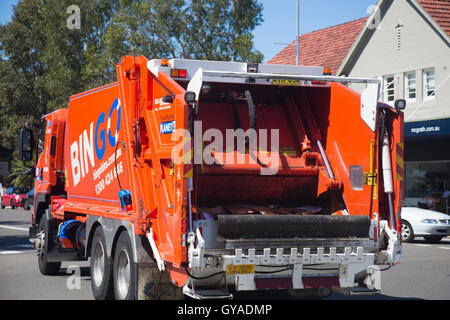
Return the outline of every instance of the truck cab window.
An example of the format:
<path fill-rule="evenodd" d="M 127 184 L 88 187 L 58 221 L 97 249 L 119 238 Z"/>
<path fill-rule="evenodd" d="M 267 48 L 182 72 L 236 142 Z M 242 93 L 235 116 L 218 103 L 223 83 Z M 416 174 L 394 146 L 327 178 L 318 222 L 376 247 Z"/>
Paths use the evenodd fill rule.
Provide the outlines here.
<path fill-rule="evenodd" d="M 37 160 L 38 162 L 41 155 L 44 150 L 45 138 L 46 129 L 47 125 L 47 120 L 44 119 L 41 123 L 41 125 L 39 129 L 38 139 L 37 150 Z"/>

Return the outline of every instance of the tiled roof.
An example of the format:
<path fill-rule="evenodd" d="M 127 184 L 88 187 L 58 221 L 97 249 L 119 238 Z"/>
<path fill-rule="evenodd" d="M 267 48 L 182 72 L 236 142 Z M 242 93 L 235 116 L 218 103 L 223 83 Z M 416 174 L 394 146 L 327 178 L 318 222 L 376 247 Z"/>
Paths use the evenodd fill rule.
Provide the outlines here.
<path fill-rule="evenodd" d="M 450 0 L 417 0 L 424 9 L 450 37 Z"/>
<path fill-rule="evenodd" d="M 368 17 L 338 25 L 304 34 L 299 37 L 300 57 L 300 65 L 311 66 L 319 66 L 330 67 L 333 74 L 335 74 L 359 33 L 362 29 Z M 288 64 L 295 65 L 296 59 L 295 46 L 296 48 L 295 40 L 291 44 L 284 48 L 281 52 L 271 59 L 268 63 L 275 64 Z"/>

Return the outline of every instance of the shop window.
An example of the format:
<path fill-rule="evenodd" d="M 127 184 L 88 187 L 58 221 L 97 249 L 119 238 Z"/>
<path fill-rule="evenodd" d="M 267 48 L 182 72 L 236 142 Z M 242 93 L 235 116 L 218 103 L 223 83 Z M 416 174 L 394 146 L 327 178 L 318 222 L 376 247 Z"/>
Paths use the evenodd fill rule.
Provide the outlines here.
<path fill-rule="evenodd" d="M 405 178 L 405 202 L 410 206 L 428 207 L 430 209 L 442 212 L 447 213 L 448 199 L 446 196 L 450 190 L 450 161 L 441 161 L 433 162 L 405 162 L 406 175 Z"/>

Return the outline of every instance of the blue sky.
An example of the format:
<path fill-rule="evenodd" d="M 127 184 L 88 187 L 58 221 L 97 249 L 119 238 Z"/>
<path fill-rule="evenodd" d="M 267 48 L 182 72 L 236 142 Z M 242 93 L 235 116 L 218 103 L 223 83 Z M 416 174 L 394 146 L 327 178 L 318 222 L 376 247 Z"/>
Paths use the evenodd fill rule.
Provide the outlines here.
<path fill-rule="evenodd" d="M 264 7 L 263 16 L 264 22 L 254 32 L 254 40 L 255 48 L 261 50 L 265 57 L 265 61 L 269 60 L 273 57 L 286 46 L 274 43 L 290 43 L 295 40 L 296 34 L 296 26 L 297 0 L 260 0 Z M 377 3 L 377 0 L 300 0 L 300 34 L 306 33 L 316 30 L 358 19 L 370 15 L 367 12 L 368 7 Z"/>
<path fill-rule="evenodd" d="M 289 43 L 295 40 L 296 32 L 296 6 L 297 0 L 260 0 L 264 7 L 263 16 L 264 22 L 254 30 L 254 40 L 255 48 L 260 50 L 265 55 L 265 61 L 269 60 L 286 46 L 275 43 Z M 368 16 L 367 9 L 370 5 L 376 4 L 377 0 L 300 0 L 300 34 L 305 33 Z M 18 0 L 0 0 L 0 23 L 3 24 L 10 21 L 12 13 L 12 5 L 16 4 Z"/>

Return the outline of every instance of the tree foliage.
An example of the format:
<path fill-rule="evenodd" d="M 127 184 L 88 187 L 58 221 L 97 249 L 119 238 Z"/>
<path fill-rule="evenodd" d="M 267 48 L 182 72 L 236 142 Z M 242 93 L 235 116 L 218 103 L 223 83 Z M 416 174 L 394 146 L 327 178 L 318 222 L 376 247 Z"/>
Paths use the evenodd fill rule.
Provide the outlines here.
<path fill-rule="evenodd" d="M 34 180 L 33 179 L 34 177 L 30 174 L 25 172 L 29 171 L 32 172 L 29 167 L 28 167 L 21 161 L 17 160 L 13 160 L 11 166 L 11 172 L 9 176 L 7 177 L 11 180 L 11 184 L 16 187 L 21 187 L 32 188 Z"/>
<path fill-rule="evenodd" d="M 106 84 L 116 80 L 115 66 L 123 55 L 143 55 L 149 58 L 181 58 L 262 62 L 264 56 L 253 47 L 253 31 L 262 21 L 262 5 L 256 0 L 50 0 L 20 0 L 14 9 L 12 21 L 0 27 L 0 146 L 12 151 L 10 155 L 0 155 L 0 158 L 12 158 L 12 152 L 16 147 L 18 131 L 25 123 L 37 121 L 41 116 L 57 109 L 66 107 L 70 96 L 88 89 Z M 75 4 L 81 11 L 81 29 L 67 28 L 72 13 L 67 9 Z"/>

